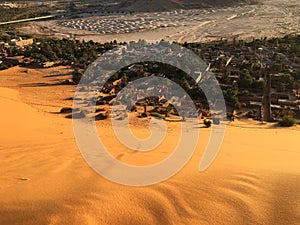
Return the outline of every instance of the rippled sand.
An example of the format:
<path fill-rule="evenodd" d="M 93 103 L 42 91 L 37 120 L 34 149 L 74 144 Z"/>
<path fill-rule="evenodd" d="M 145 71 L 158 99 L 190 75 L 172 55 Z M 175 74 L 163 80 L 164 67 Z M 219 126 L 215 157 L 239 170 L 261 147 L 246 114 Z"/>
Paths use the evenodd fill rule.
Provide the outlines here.
<path fill-rule="evenodd" d="M 214 163 L 207 171 L 200 173 L 198 167 L 210 134 L 210 129 L 202 129 L 199 143 L 193 157 L 183 170 L 166 182 L 146 187 L 128 187 L 109 182 L 93 171 L 82 158 L 74 139 L 71 120 L 54 113 L 59 111 L 62 106 L 67 106 L 73 103 L 64 99 L 71 97 L 75 87 L 69 86 L 52 85 L 69 77 L 69 69 L 64 67 L 44 70 L 29 69 L 26 74 L 22 68 L 16 67 L 0 73 L 0 122 L 1 126 L 0 145 L 0 224 L 7 225 L 76 224 L 80 225 L 105 224 L 216 224 L 236 225 L 245 224 L 299 224 L 300 212 L 300 152 L 299 147 L 300 129 L 296 127 L 292 129 L 273 128 L 269 125 L 263 125 L 249 121 L 239 121 L 229 124 L 221 151 Z M 168 123 L 168 134 L 165 141 L 157 151 L 146 153 L 134 153 L 116 142 L 108 120 L 96 123 L 101 137 L 114 156 L 125 162 L 138 165 L 156 162 L 168 156 L 179 139 L 179 125 L 175 123 Z M 132 128 L 136 135 L 142 137 L 147 133 L 147 129 L 137 124 L 133 124 Z"/>

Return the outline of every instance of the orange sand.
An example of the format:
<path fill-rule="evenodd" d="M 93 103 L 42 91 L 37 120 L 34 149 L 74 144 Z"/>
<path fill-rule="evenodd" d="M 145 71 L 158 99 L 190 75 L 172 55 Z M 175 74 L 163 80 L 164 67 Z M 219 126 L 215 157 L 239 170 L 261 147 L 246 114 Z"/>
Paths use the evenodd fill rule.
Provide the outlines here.
<path fill-rule="evenodd" d="M 59 111 L 61 107 L 71 105 L 72 101 L 64 100 L 74 94 L 74 86 L 46 86 L 69 78 L 69 69 L 64 67 L 51 69 L 38 70 L 30 69 L 25 74 L 22 68 L 16 67 L 9 70 L 0 72 L 0 122 L 1 126 L 0 145 L 0 224 L 7 225 L 15 224 L 19 225 L 68 224 L 72 225 L 113 224 L 177 224 L 217 224 L 236 225 L 247 224 L 290 224 L 300 224 L 300 153 L 299 146 L 300 128 L 291 129 L 273 128 L 266 129 L 271 125 L 262 125 L 249 121 L 239 121 L 229 124 L 221 151 L 214 163 L 207 171 L 200 173 L 198 167 L 210 133 L 210 129 L 202 129 L 200 142 L 193 157 L 183 170 L 166 182 L 146 187 L 128 187 L 109 182 L 93 171 L 83 159 L 76 145 L 72 128 L 72 121 L 54 113 Z M 178 135 L 176 123 L 168 123 L 168 134 L 166 142 L 155 152 L 133 154 L 116 142 L 108 121 L 97 122 L 99 131 L 105 129 L 104 142 L 110 147 L 112 154 L 123 161 L 138 165 L 156 162 L 168 156 L 171 152 L 169 147 L 176 144 Z M 134 121 L 132 128 L 137 135 L 142 135 L 146 128 L 140 126 L 138 121 Z"/>

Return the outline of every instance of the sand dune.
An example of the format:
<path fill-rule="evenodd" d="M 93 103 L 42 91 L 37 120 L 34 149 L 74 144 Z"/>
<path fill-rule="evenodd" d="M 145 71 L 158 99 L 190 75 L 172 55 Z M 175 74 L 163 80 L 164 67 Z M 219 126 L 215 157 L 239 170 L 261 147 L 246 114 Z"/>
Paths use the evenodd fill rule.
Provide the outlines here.
<path fill-rule="evenodd" d="M 77 148 L 73 134 L 71 120 L 65 118 L 61 115 L 49 113 L 59 110 L 59 106 L 74 92 L 68 86 L 56 87 L 56 94 L 51 92 L 54 86 L 19 86 L 31 80 L 31 76 L 49 83 L 54 81 L 45 75 L 55 70 L 30 70 L 25 78 L 18 68 L 11 68 L 12 78 L 4 71 L 0 72 L 0 84 L 11 88 L 0 88 L 0 122 L 1 126 L 0 145 L 0 224 L 7 225 L 52 224 L 50 225 L 73 224 L 152 224 L 217 224 L 236 225 L 245 224 L 299 224 L 300 212 L 300 170 L 299 165 L 300 155 L 298 142 L 300 134 L 299 128 L 290 129 L 272 128 L 266 129 L 271 125 L 262 125 L 249 121 L 238 121 L 228 125 L 226 136 L 220 153 L 213 165 L 206 172 L 200 173 L 198 167 L 210 134 L 209 128 L 201 130 L 201 139 L 193 157 L 183 170 L 166 182 L 146 187 L 128 187 L 109 182 L 97 174 L 86 164 Z M 153 153 L 135 153 L 116 143 L 109 121 L 97 122 L 98 129 L 113 155 L 118 156 L 120 160 L 130 163 L 146 164 L 161 160 L 169 155 L 172 145 L 178 141 L 177 123 L 168 123 L 169 132 L 165 143 Z M 147 129 L 137 125 L 132 128 L 141 137 Z M 41 99 L 37 100 L 35 93 L 40 92 Z M 31 104 L 37 101 L 44 104 Z"/>

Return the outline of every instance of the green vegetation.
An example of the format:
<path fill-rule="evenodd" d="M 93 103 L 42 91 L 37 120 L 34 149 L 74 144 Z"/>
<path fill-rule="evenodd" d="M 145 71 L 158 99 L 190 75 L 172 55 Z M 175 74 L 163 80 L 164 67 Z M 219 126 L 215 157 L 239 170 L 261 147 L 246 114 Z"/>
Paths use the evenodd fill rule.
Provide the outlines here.
<path fill-rule="evenodd" d="M 72 76 L 73 83 L 74 82 L 78 84 L 79 83 L 82 76 L 84 72 L 82 72 L 84 71 L 78 68 L 76 68 L 73 73 Z"/>
<path fill-rule="evenodd" d="M 74 77 L 77 83 L 80 80 L 81 76 L 88 65 L 92 62 L 98 57 L 105 52 L 112 49 L 119 44 L 115 42 L 106 43 L 102 44 L 96 43 L 92 41 L 87 42 L 83 41 L 64 39 L 60 40 L 56 39 L 46 39 L 36 38 L 33 45 L 22 48 L 12 47 L 6 48 L 0 45 L 0 52 L 3 54 L 7 54 L 8 57 L 20 56 L 24 56 L 27 58 L 32 60 L 32 64 L 42 66 L 46 62 L 55 62 L 55 65 L 72 65 L 76 71 Z M 0 41 L 1 40 L 5 39 L 0 37 Z"/>
<path fill-rule="evenodd" d="M 0 70 L 5 70 L 9 68 L 9 66 L 5 64 L 0 64 Z"/>
<path fill-rule="evenodd" d="M 279 121 L 279 125 L 283 127 L 291 127 L 295 125 L 296 123 L 296 121 L 293 117 L 289 116 L 285 116 Z"/>
<path fill-rule="evenodd" d="M 21 8 L 8 8 L 0 7 L 0 12 L 1 16 L 0 18 L 0 22 L 4 22 L 14 20 L 18 20 L 36 17 L 50 15 L 50 12 L 55 9 L 56 8 L 54 8 L 47 6 L 41 6 L 25 7 L 25 6 Z"/>
<path fill-rule="evenodd" d="M 0 6 L 0 13 L 1 17 L 0 18 L 0 22 L 6 22 L 10 21 L 19 20 L 37 17 L 46 16 L 51 15 L 53 11 L 60 9 L 56 6 L 43 5 L 27 6 L 25 3 L 23 7 L 16 8 L 12 8 L 4 7 Z M 16 31 L 17 24 L 9 24 L 11 25 L 6 25 L 0 26 L 0 37 L 7 36 L 8 31 L 9 35 L 18 33 L 17 29 Z"/>
<path fill-rule="evenodd" d="M 29 48 L 27 48 L 24 52 L 13 54 L 14 55 L 22 54 L 26 57 L 32 58 L 39 63 L 43 63 L 47 61 L 65 61 L 65 63 L 70 64 L 72 63 L 76 65 L 80 65 L 84 70 L 92 62 L 101 54 L 108 50 L 109 50 L 117 46 L 112 43 L 99 44 L 92 41 L 87 42 L 83 41 L 82 42 L 65 39 L 60 40 L 50 39 L 44 40 L 46 39 L 37 39 L 34 45 Z"/>

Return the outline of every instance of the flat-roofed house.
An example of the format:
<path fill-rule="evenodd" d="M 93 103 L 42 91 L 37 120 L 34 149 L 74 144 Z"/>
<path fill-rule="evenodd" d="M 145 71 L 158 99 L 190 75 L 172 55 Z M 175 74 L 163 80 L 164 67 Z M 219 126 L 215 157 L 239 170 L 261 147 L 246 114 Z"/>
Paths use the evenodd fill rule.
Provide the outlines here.
<path fill-rule="evenodd" d="M 26 39 L 24 40 L 21 38 L 17 39 L 14 39 L 10 41 L 10 45 L 13 46 L 19 47 L 21 48 L 26 46 L 34 44 L 33 43 L 33 39 Z"/>

